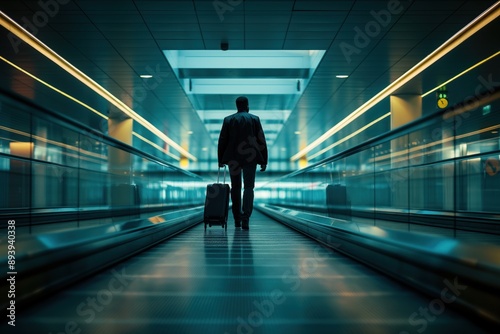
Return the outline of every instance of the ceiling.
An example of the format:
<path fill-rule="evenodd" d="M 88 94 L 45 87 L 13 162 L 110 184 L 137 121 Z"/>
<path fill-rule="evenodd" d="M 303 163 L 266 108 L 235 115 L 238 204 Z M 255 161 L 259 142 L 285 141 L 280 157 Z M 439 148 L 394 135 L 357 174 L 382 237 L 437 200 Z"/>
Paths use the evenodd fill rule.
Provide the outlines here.
<path fill-rule="evenodd" d="M 240 95 L 248 95 L 251 109 L 259 113 L 269 131 L 271 169 L 286 171 L 298 167 L 289 159 L 301 149 L 315 140 L 423 59 L 490 6 L 499 3 L 491 0 L 447 1 L 409 0 L 359 1 L 349 0 L 329 1 L 287 0 L 265 1 L 250 0 L 114 1 L 43 0 L 39 1 L 1 1 L 0 10 L 25 27 L 44 43 L 111 93 L 196 157 L 186 168 L 200 171 L 213 169 L 216 156 L 216 138 L 223 116 L 235 112 L 235 98 Z M 246 50 L 326 50 L 325 54 L 315 71 L 308 68 L 274 68 L 238 66 L 229 69 L 200 66 L 176 69 L 165 57 L 165 51 L 180 50 L 206 50 L 223 54 L 220 42 L 227 42 L 229 51 Z M 499 50 L 500 19 L 497 19 L 398 90 L 397 94 L 422 94 Z M 5 31 L 0 37 L 0 55 L 47 82 L 105 114 L 114 111 L 108 102 L 36 51 L 12 37 Z M 104 131 L 106 123 L 101 118 L 34 80 L 6 63 L 0 61 L 1 88 L 24 96 L 45 107 Z M 295 100 L 286 95 L 262 91 L 250 95 L 232 88 L 229 93 L 202 93 L 192 96 L 183 88 L 184 79 L 209 80 L 224 79 L 264 78 L 308 80 Z M 482 79 L 493 81 L 498 77 L 500 64 L 497 56 L 449 85 L 451 103 L 458 102 L 473 94 Z M 334 140 L 388 112 L 390 103 L 385 99 L 375 106 L 355 123 L 312 150 L 311 155 L 328 146 Z M 135 125 L 133 130 L 162 147 L 167 147 L 161 140 L 144 128 Z M 377 127 L 361 135 L 359 139 L 366 139 L 389 129 L 389 123 L 386 119 Z M 423 100 L 424 114 L 436 111 L 435 98 L 432 94 Z M 146 151 L 154 150 L 150 145 L 134 138 L 134 146 Z M 171 155 L 164 158 L 175 164 L 180 153 L 169 147 Z M 335 152 L 327 151 L 314 159 L 322 159 Z M 337 74 L 348 74 L 348 79 L 338 79 Z M 144 74 L 153 74 L 151 79 L 140 78 Z"/>

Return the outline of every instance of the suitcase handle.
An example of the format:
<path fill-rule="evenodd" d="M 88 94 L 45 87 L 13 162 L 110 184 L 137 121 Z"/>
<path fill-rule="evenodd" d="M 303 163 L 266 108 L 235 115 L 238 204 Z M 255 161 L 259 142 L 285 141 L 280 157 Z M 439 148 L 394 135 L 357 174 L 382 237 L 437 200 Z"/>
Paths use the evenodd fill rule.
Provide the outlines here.
<path fill-rule="evenodd" d="M 224 171 L 223 178 L 224 176 L 223 181 L 224 179 L 223 183 L 225 184 L 226 174 L 226 165 L 224 165 Z M 221 167 L 218 168 L 217 183 L 219 183 L 219 181 L 220 171 Z"/>

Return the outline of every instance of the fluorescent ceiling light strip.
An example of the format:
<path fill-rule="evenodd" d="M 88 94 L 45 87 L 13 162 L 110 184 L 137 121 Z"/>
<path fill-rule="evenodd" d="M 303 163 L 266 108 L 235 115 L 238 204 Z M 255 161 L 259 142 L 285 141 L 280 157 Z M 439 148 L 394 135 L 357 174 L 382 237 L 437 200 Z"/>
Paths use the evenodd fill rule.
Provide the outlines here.
<path fill-rule="evenodd" d="M 368 128 L 382 120 L 391 115 L 390 111 L 384 115 L 380 117 L 361 128 L 347 136 L 325 148 L 320 151 L 309 157 L 309 160 L 311 160 L 322 154 L 348 140 L 362 132 Z"/>
<path fill-rule="evenodd" d="M 238 95 L 256 95 L 260 94 L 265 95 L 281 95 L 290 96 L 291 100 L 295 95 L 302 94 L 302 90 L 298 91 L 297 88 L 297 83 L 286 85 L 282 85 L 254 84 L 250 83 L 246 85 L 220 85 L 214 82 L 212 85 L 194 85 L 191 90 L 186 90 L 185 92 L 190 95 L 211 95 L 215 94 Z"/>
<path fill-rule="evenodd" d="M 435 91 L 465 74 L 475 68 L 479 66 L 497 56 L 500 54 L 500 50 L 494 54 L 484 59 L 472 66 L 458 74 L 452 78 L 444 82 L 438 86 L 421 95 L 422 98 Z"/>
<path fill-rule="evenodd" d="M 231 50 L 227 51 L 213 50 L 162 50 L 165 56 L 173 68 L 178 69 L 194 69 L 198 68 L 223 69 L 231 68 L 244 69 L 258 68 L 261 69 L 302 69 L 315 68 L 321 60 L 326 51 L 324 50 Z"/>
<path fill-rule="evenodd" d="M 291 161 L 295 161 L 299 159 L 315 148 L 338 131 L 394 92 L 430 66 L 445 55 L 492 21 L 496 19 L 500 14 L 500 2 L 496 2 L 495 4 L 486 10 L 477 17 L 454 35 L 434 51 L 397 79 L 349 115 L 343 120 L 334 126 L 310 144 L 291 157 Z"/>
<path fill-rule="evenodd" d="M 198 159 L 171 139 L 145 119 L 112 94 L 51 49 L 0 10 L 0 24 L 15 35 L 48 58 L 102 97 L 140 124 L 163 140 L 186 157 L 194 161 Z"/>

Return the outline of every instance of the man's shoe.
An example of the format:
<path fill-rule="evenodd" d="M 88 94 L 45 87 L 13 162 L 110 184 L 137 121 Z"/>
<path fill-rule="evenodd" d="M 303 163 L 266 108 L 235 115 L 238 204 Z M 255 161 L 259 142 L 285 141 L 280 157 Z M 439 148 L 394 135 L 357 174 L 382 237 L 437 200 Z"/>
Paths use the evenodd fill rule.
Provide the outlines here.
<path fill-rule="evenodd" d="M 239 228 L 240 226 L 241 228 L 241 222 L 239 221 L 235 221 L 235 227 Z"/>
<path fill-rule="evenodd" d="M 242 229 L 247 230 L 249 229 L 249 221 L 247 220 L 243 220 L 242 223 Z"/>

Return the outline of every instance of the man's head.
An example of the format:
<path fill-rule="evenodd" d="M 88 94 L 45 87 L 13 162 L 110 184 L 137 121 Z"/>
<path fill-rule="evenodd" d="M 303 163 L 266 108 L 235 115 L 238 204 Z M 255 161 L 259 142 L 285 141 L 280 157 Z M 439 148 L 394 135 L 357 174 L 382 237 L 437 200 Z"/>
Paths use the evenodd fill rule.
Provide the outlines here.
<path fill-rule="evenodd" d="M 248 101 L 247 97 L 243 96 L 241 96 L 237 98 L 236 101 L 237 110 L 240 111 L 249 111 L 248 102 Z"/>

